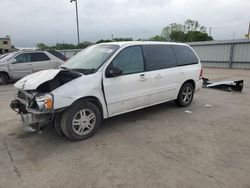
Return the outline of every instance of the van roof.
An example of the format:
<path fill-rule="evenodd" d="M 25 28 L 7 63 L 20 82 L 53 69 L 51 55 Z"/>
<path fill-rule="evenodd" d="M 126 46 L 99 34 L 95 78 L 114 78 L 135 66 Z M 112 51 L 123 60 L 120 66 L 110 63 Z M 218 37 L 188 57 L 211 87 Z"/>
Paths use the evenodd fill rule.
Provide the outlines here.
<path fill-rule="evenodd" d="M 103 44 L 119 45 L 120 47 L 125 46 L 135 45 L 150 44 L 156 44 L 163 45 L 161 44 L 170 45 L 183 45 L 188 46 L 188 44 L 183 43 L 171 42 L 167 42 L 151 41 L 126 41 L 122 42 L 112 42 L 104 43 L 100 43 L 100 45 Z"/>

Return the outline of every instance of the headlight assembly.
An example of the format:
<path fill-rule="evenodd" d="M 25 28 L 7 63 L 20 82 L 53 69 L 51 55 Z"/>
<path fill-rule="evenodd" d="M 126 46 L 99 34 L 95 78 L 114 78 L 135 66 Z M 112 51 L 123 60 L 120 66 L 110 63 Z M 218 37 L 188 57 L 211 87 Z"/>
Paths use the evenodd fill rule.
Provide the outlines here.
<path fill-rule="evenodd" d="M 35 97 L 35 100 L 37 104 L 40 111 L 51 111 L 53 108 L 53 96 L 50 94 L 43 94 L 45 95 L 40 95 Z"/>

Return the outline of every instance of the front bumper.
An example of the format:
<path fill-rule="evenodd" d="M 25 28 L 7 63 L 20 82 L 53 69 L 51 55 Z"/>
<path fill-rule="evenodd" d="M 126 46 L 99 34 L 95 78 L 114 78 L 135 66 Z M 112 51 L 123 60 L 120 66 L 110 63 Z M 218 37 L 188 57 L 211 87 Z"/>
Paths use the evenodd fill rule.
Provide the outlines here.
<path fill-rule="evenodd" d="M 22 121 L 25 126 L 31 126 L 34 128 L 38 128 L 42 127 L 51 122 L 52 122 L 54 114 L 54 112 L 42 112 L 38 110 L 38 106 L 37 108 L 32 108 L 31 105 L 34 101 L 34 99 L 35 93 L 33 96 L 31 93 L 24 91 L 19 91 L 17 95 L 16 96 L 15 100 L 12 101 L 10 105 L 11 109 L 12 109 L 19 114 L 20 114 L 21 118 Z"/>
<path fill-rule="evenodd" d="M 22 121 L 24 126 L 30 126 L 34 128 L 39 128 L 43 127 L 53 121 L 51 120 L 53 119 L 51 114 L 42 114 L 38 115 L 36 114 L 28 113 L 26 114 L 20 114 L 21 118 Z"/>

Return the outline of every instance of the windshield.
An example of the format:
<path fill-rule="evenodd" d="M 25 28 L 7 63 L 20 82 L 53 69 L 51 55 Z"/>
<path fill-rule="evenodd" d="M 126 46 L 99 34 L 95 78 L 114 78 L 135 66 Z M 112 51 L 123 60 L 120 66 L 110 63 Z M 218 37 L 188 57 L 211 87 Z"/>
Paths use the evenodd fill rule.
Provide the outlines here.
<path fill-rule="evenodd" d="M 96 70 L 110 57 L 119 47 L 118 45 L 114 45 L 104 44 L 102 45 L 98 45 L 89 47 L 80 52 L 76 55 L 69 59 L 66 63 L 62 65 L 62 68 L 72 69 L 79 70 L 91 70 L 91 72 L 94 72 Z"/>
<path fill-rule="evenodd" d="M 0 62 L 8 61 L 10 59 L 14 56 L 14 53 L 10 53 L 6 55 L 3 55 L 3 58 L 1 55 L 0 59 Z"/>

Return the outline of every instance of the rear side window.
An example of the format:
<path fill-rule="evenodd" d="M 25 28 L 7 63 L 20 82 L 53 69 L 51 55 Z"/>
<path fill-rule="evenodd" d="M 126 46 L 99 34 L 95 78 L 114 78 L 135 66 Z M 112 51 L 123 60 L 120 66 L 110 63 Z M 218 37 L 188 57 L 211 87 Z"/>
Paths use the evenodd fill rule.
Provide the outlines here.
<path fill-rule="evenodd" d="M 133 47 L 128 47 L 121 51 L 115 58 L 112 62 L 113 66 L 118 68 L 122 70 L 123 71 L 123 75 L 136 73 L 143 72 L 144 70 L 144 63 L 143 58 L 142 51 L 140 46 L 131 46 Z"/>
<path fill-rule="evenodd" d="M 51 50 L 47 51 L 56 57 L 64 61 L 68 60 L 67 59 L 64 55 L 57 51 L 53 50 Z"/>
<path fill-rule="evenodd" d="M 197 64 L 198 63 L 198 59 L 197 57 L 191 49 L 187 46 L 177 45 L 173 45 L 173 49 L 174 49 L 177 61 L 177 65 L 180 66 L 193 64 Z"/>
<path fill-rule="evenodd" d="M 176 67 L 176 60 L 174 52 L 171 46 L 169 45 L 145 45 L 144 44 L 143 49 L 145 60 L 145 65 L 146 71 L 156 70 L 174 67 Z"/>
<path fill-rule="evenodd" d="M 46 55 L 47 54 L 40 52 L 36 52 L 38 53 L 31 53 L 31 60 L 32 62 L 43 61 L 47 61 L 51 59 Z"/>
<path fill-rule="evenodd" d="M 17 63 L 26 63 L 31 62 L 31 58 L 29 53 L 26 53 L 18 55 L 15 57 Z"/>

